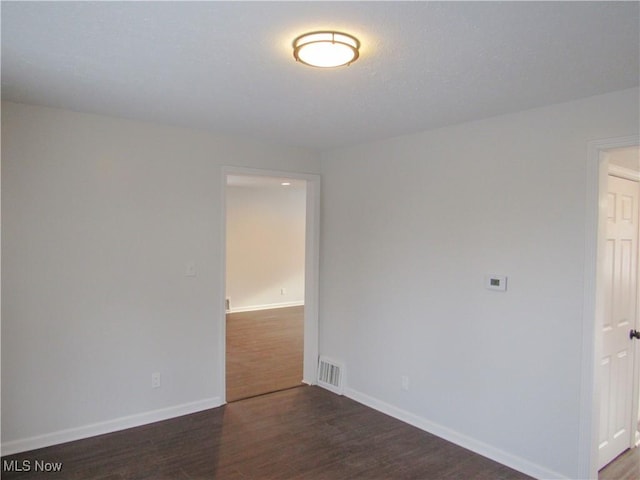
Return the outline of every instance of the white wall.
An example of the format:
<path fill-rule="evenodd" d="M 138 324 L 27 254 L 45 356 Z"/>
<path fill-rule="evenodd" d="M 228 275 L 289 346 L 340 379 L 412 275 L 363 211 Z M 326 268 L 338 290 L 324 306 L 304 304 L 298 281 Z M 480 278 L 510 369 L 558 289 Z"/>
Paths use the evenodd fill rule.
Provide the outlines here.
<path fill-rule="evenodd" d="M 287 187 L 279 185 L 269 187 L 227 186 L 226 196 L 227 232 L 226 292 L 231 304 L 231 311 L 304 304 L 305 246 L 306 182 L 299 181 Z M 280 292 L 284 287 L 285 293 Z"/>
<path fill-rule="evenodd" d="M 221 399 L 219 332 L 223 309 L 222 241 L 222 165 L 318 173 L 318 156 L 314 152 L 118 119 L 3 102 L 2 111 L 2 440 L 5 453 L 182 412 L 215 405 Z M 151 372 L 162 373 L 162 388 L 150 389 Z M 185 277 L 185 265 L 195 262 L 197 276 Z"/>
<path fill-rule="evenodd" d="M 638 133 L 638 89 L 329 152 L 324 155 L 320 324 L 321 353 L 347 362 L 348 394 L 414 420 L 534 473 L 577 477 L 581 368 L 581 362 L 587 141 Z M 221 164 L 315 173 L 320 169 L 313 152 L 104 117 L 5 103 L 2 112 L 2 443 L 30 447 L 47 434 L 103 422 L 179 406 L 211 406 L 220 397 L 218 337 L 222 295 Z M 504 294 L 483 289 L 484 273 L 508 274 L 509 290 Z M 150 372 L 162 372 L 163 388 L 150 389 Z M 187 262 L 196 263 L 197 277 L 184 277 Z M 401 391 L 400 375 L 410 376 L 410 391 Z"/>
<path fill-rule="evenodd" d="M 437 432 L 539 477 L 579 477 L 578 453 L 581 368 L 581 362 L 585 252 L 585 189 L 588 141 L 638 133 L 638 89 L 562 104 L 325 153 L 323 163 L 323 200 L 320 323 L 321 352 L 347 364 L 347 394 Z M 508 275 L 508 291 L 504 293 L 483 289 L 483 277 L 487 272 Z M 409 391 L 401 390 L 401 375 L 410 377 Z"/>

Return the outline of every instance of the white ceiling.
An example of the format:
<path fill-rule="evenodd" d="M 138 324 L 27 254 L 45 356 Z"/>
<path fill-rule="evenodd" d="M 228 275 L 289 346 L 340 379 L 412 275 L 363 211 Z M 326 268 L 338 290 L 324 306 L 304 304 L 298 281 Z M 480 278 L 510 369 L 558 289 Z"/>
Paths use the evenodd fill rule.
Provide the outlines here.
<path fill-rule="evenodd" d="M 226 176 L 226 185 L 230 187 L 251 188 L 274 189 L 281 189 L 286 188 L 289 190 L 302 190 L 306 188 L 306 181 L 296 179 L 280 177 L 259 176 L 251 175 L 230 175 L 232 174 Z"/>
<path fill-rule="evenodd" d="M 3 99 L 169 124 L 320 149 L 353 144 L 628 88 L 639 85 L 639 2 L 229 2 L 2 2 L 2 93 Z M 290 41 L 302 32 L 329 28 L 354 33 L 362 41 L 361 58 L 350 67 L 327 70 L 315 69 L 294 63 Z"/>
<path fill-rule="evenodd" d="M 626 147 L 609 150 L 609 163 L 620 166 L 624 168 L 638 172 L 640 172 L 640 146 L 633 146 L 629 147 Z"/>

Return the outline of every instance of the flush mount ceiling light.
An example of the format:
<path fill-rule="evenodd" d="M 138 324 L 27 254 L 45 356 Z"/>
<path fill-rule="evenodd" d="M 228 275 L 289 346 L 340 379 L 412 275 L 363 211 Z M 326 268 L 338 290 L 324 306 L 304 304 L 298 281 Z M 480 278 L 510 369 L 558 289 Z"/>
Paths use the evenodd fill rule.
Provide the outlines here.
<path fill-rule="evenodd" d="M 318 31 L 304 34 L 296 38 L 293 42 L 293 54 L 295 59 L 306 65 L 323 68 L 338 67 L 338 66 L 349 65 L 359 58 L 360 41 L 353 36 L 343 33 L 331 31 Z"/>

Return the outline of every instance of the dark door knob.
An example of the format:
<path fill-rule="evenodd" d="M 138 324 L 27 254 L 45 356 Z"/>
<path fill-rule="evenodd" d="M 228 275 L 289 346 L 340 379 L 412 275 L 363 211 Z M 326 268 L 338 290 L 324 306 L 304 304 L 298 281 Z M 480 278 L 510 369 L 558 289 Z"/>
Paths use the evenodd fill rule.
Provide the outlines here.
<path fill-rule="evenodd" d="M 632 329 L 633 330 L 630 330 L 629 337 L 630 339 L 637 338 L 635 339 L 640 339 L 640 331 L 639 331 Z"/>

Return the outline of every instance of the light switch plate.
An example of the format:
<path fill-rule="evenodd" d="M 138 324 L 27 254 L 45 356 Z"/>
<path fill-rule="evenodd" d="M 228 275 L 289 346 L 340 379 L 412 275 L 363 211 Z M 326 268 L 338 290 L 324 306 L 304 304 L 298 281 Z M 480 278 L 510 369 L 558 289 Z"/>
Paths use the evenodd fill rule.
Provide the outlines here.
<path fill-rule="evenodd" d="M 195 262 L 189 262 L 185 264 L 185 271 L 184 275 L 188 277 L 195 277 L 196 275 L 196 269 Z"/>
<path fill-rule="evenodd" d="M 503 275 L 489 274 L 485 276 L 485 288 L 492 290 L 499 291 L 503 291 L 503 292 L 507 290 L 507 276 Z"/>

